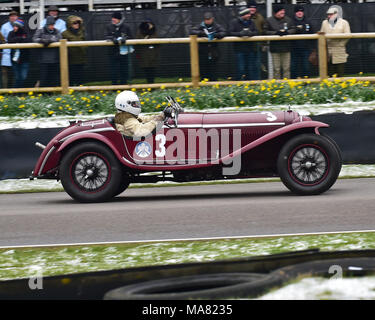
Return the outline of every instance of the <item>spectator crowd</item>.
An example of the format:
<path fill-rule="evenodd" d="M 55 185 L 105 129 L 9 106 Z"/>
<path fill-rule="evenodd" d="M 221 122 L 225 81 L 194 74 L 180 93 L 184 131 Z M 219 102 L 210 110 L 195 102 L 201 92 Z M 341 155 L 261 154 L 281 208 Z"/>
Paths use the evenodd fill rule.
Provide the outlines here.
<path fill-rule="evenodd" d="M 248 38 L 259 35 L 284 37 L 285 35 L 323 33 L 351 33 L 349 23 L 341 17 L 339 10 L 334 7 L 329 8 L 319 30 L 315 30 L 302 5 L 294 5 L 294 15 L 290 17 L 286 15 L 285 7 L 279 4 L 273 4 L 273 16 L 265 18 L 258 12 L 256 2 L 250 1 L 247 6 L 240 7 L 235 18 L 229 22 L 227 29 L 215 21 L 213 12 L 205 12 L 200 23 L 191 27 L 189 33 L 209 40 L 199 44 L 199 57 L 201 77 L 214 81 L 218 80 L 218 64 L 221 54 L 217 40 L 230 36 Z M 26 43 L 35 42 L 43 45 L 43 49 L 38 49 L 39 71 L 37 86 L 46 87 L 59 86 L 59 49 L 49 45 L 62 39 L 69 41 L 86 41 L 84 20 L 78 15 L 69 15 L 65 21 L 59 17 L 59 7 L 49 6 L 45 20 L 41 22 L 40 27 L 32 36 L 17 12 L 10 11 L 7 22 L 0 27 L 0 43 Z M 236 68 L 236 80 L 262 80 L 262 71 L 267 70 L 263 62 L 269 50 L 272 60 L 274 79 L 310 77 L 312 65 L 316 63 L 315 40 L 303 40 L 293 41 L 281 40 L 268 42 L 244 41 L 233 43 Z M 121 12 L 115 10 L 103 33 L 105 40 L 113 42 L 114 46 L 108 47 L 108 53 L 112 85 L 125 84 L 129 81 L 129 57 L 136 49 L 126 43 L 128 39 L 147 39 L 158 38 L 157 28 L 151 19 L 146 19 L 139 24 L 135 35 Z M 31 49 L 23 48 L 21 49 L 3 49 L 1 56 L 1 88 L 22 88 L 28 75 L 31 61 Z M 347 39 L 329 39 L 327 42 L 329 75 L 343 76 L 348 55 L 346 51 Z M 143 70 L 148 84 L 155 82 L 155 70 L 159 63 L 160 49 L 158 45 L 137 45 L 136 54 L 139 67 Z M 84 70 L 88 60 L 86 47 L 69 47 L 68 53 L 70 85 L 76 86 L 84 83 Z"/>

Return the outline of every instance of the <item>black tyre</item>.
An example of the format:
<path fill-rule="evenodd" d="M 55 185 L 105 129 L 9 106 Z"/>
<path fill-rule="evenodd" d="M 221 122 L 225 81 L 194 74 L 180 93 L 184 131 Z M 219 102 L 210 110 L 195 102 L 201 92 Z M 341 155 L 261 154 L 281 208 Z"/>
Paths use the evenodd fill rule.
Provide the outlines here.
<path fill-rule="evenodd" d="M 340 170 L 341 172 L 342 162 L 342 155 L 341 150 L 339 146 L 335 140 L 334 140 L 329 136 L 325 134 L 322 134 L 322 136 L 329 140 L 334 146 L 335 147 L 339 157 L 340 163 Z"/>
<path fill-rule="evenodd" d="M 327 138 L 323 136 L 312 134 L 302 134 L 291 139 L 283 146 L 278 156 L 277 165 L 279 176 L 286 187 L 296 194 L 305 195 L 313 195 L 320 194 L 328 190 L 336 181 L 341 169 L 341 157 L 339 149 Z"/>
<path fill-rule="evenodd" d="M 128 176 L 125 174 L 123 174 L 122 177 L 122 179 L 118 189 L 115 193 L 114 196 L 120 195 L 123 192 L 128 188 L 130 184 L 130 180 Z"/>
<path fill-rule="evenodd" d="M 111 290 L 105 294 L 104 299 L 107 300 L 145 300 L 149 299 L 156 300 L 183 299 L 204 299 L 227 298 L 235 297 L 243 291 L 238 290 L 248 284 L 261 282 L 266 277 L 264 274 L 250 273 L 220 273 L 216 274 L 206 274 L 191 276 L 185 276 L 148 281 L 125 286 Z"/>
<path fill-rule="evenodd" d="M 63 157 L 60 166 L 60 178 L 65 191 L 74 199 L 80 202 L 103 202 L 112 198 L 119 191 L 122 180 L 122 169 L 121 165 L 110 149 L 103 145 L 96 142 L 86 142 L 73 146 Z"/>

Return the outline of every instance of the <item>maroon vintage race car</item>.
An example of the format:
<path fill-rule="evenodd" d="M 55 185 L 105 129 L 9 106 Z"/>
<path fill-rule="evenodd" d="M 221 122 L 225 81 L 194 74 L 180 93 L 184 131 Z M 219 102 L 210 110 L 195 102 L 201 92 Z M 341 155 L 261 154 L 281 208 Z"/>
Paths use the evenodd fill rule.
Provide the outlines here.
<path fill-rule="evenodd" d="M 303 195 L 314 195 L 327 191 L 335 182 L 341 169 L 341 155 L 338 146 L 331 138 L 322 134 L 319 129 L 329 127 L 324 123 L 314 121 L 291 110 L 274 112 L 220 112 L 210 113 L 184 112 L 174 100 L 169 97 L 169 105 L 173 111 L 161 127 L 147 137 L 127 137 L 117 131 L 112 118 L 105 118 L 96 120 L 71 122 L 70 126 L 60 131 L 46 146 L 36 143 L 44 149 L 32 173 L 32 178 L 61 180 L 64 189 L 72 198 L 82 202 L 99 202 L 106 201 L 120 194 L 132 183 L 155 183 L 159 181 L 169 181 L 182 182 L 249 178 L 254 177 L 280 177 L 285 186 L 295 193 Z"/>

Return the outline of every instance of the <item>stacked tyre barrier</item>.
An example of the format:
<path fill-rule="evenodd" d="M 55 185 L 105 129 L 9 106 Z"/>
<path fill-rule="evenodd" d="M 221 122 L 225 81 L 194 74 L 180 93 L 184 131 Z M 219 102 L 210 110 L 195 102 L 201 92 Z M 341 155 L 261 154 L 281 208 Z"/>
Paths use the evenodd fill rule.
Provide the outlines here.
<path fill-rule="evenodd" d="M 0 299 L 95 299 L 118 300 L 173 300 L 196 299 L 219 299 L 256 298 L 272 289 L 276 289 L 296 279 L 315 276 L 322 277 L 332 277 L 332 266 L 340 266 L 343 277 L 365 276 L 375 274 L 375 250 L 359 250 L 323 252 L 316 249 L 272 255 L 199 263 L 189 263 L 172 265 L 156 266 L 74 274 L 47 277 L 43 278 L 43 290 L 29 290 L 30 279 L 23 279 L 4 281 L 0 281 Z"/>
<path fill-rule="evenodd" d="M 341 150 L 342 154 L 342 159 L 344 164 L 371 164 L 375 163 L 375 150 L 374 146 L 375 136 L 375 111 L 359 111 L 352 114 L 336 113 L 312 116 L 313 120 L 329 123 L 330 127 L 322 130 L 322 133 L 332 138 L 337 144 Z M 35 142 L 39 142 L 46 145 L 62 128 L 53 128 L 43 129 L 40 128 L 36 129 L 12 129 L 0 130 L 0 180 L 5 179 L 28 178 L 41 152 L 39 148 L 35 147 Z"/>
<path fill-rule="evenodd" d="M 272 289 L 280 287 L 284 284 L 303 277 L 328 277 L 333 275 L 330 272 L 332 266 L 339 266 L 343 276 L 348 277 L 370 275 L 375 273 L 375 258 L 346 258 L 338 259 L 320 260 L 293 265 L 278 269 L 268 274 L 254 273 L 224 273 L 178 277 L 144 282 L 117 288 L 106 293 L 103 299 L 110 300 L 170 300 L 193 299 L 220 299 L 243 298 L 253 298 Z"/>

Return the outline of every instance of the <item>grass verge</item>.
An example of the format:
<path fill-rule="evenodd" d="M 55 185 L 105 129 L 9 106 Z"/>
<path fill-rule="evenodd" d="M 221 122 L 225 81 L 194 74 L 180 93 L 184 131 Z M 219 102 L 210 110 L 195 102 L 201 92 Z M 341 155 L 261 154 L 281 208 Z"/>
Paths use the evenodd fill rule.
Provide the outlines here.
<path fill-rule="evenodd" d="M 142 243 L 133 243 L 98 245 L 84 245 L 56 247 L 10 248 L 0 249 L 0 280 L 20 278 L 28 278 L 38 272 L 46 276 L 93 271 L 109 270 L 134 267 L 192 262 L 201 262 L 273 254 L 291 251 L 319 248 L 323 251 L 363 249 L 375 249 L 375 233 L 369 232 L 348 233 L 317 235 L 291 236 L 260 238 L 248 238 L 186 241 L 173 241 Z"/>

